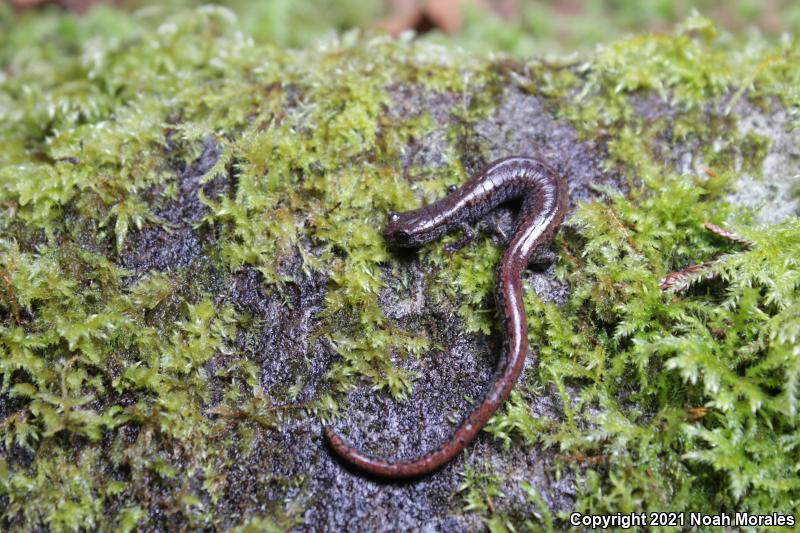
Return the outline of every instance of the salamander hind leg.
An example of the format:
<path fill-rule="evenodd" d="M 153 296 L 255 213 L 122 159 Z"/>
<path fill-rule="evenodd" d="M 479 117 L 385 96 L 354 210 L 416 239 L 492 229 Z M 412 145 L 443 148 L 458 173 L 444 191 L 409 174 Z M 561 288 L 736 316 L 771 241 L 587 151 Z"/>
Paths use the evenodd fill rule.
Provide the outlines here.
<path fill-rule="evenodd" d="M 550 267 L 554 263 L 556 262 L 557 256 L 550 248 L 545 247 L 541 247 L 535 251 L 528 262 L 528 266 L 534 270 L 543 271 Z"/>

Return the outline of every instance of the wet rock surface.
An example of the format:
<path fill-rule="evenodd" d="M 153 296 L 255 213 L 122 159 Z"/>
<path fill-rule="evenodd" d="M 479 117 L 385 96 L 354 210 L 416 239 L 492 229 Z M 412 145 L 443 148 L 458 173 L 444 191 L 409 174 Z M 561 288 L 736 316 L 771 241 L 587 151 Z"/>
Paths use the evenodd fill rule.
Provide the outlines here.
<path fill-rule="evenodd" d="M 321 422 L 308 412 L 288 414 L 277 431 L 261 431 L 249 451 L 234 459 L 222 505 L 234 517 L 259 511 L 263 502 L 287 497 L 305 508 L 298 530 L 388 531 L 392 530 L 477 531 L 485 527 L 474 515 L 463 513 L 458 493 L 463 467 L 490 464 L 493 470 L 507 473 L 500 510 L 524 509 L 528 504 L 518 484 L 523 480 L 534 486 L 553 513 L 570 509 L 575 489 L 569 473 L 556 480 L 549 473 L 556 458 L 555 451 L 507 449 L 484 433 L 455 460 L 434 474 L 409 482 L 388 482 L 365 477 L 337 461 L 321 438 Z M 412 393 L 402 401 L 364 385 L 353 390 L 342 403 L 345 414 L 334 424 L 348 442 L 373 455 L 409 459 L 439 445 L 482 395 L 494 373 L 503 341 L 497 333 L 489 337 L 466 333 L 458 318 L 425 300 L 423 292 L 424 267 L 412 253 L 397 258 L 411 282 L 409 291 L 384 289 L 381 300 L 384 313 L 404 330 L 425 332 L 444 349 L 431 350 L 420 357 L 395 360 L 395 364 L 416 376 Z M 325 292 L 326 280 L 304 276 L 297 261 L 288 261 L 287 273 L 295 280 L 289 306 L 284 295 L 264 292 L 259 273 L 245 269 L 218 283 L 219 299 L 252 316 L 255 326 L 248 331 L 239 331 L 235 343 L 238 353 L 255 361 L 261 370 L 260 380 L 265 392 L 278 402 L 301 375 L 299 401 L 310 400 L 322 390 L 324 374 L 337 356 L 323 341 L 308 342 Z M 515 154 L 530 154 L 549 162 L 568 179 L 572 207 L 597 196 L 597 187 L 624 190 L 623 177 L 603 171 L 603 148 L 578 140 L 573 127 L 547 113 L 540 99 L 511 86 L 504 91 L 494 114 L 474 126 L 464 144 L 484 147 L 482 151 L 463 156 L 468 175 L 494 159 Z M 191 225 L 202 217 L 205 207 L 196 200 L 200 177 L 216 160 L 216 147 L 207 144 L 200 158 L 181 174 L 179 200 L 167 203 L 160 213 L 178 228 L 171 235 L 158 230 L 140 232 L 132 241 L 124 265 L 138 270 L 178 268 L 194 264 L 202 252 L 201 239 Z M 406 87 L 395 89 L 393 113 L 429 112 L 443 126 L 427 138 L 415 140 L 401 165 L 438 165 L 447 138 L 445 130 L 458 99 Z M 564 301 L 569 288 L 553 280 L 553 266 L 524 274 L 524 283 L 544 300 Z M 533 401 L 533 414 L 556 418 L 563 417 L 555 391 L 548 390 Z M 490 217 L 507 234 L 513 230 L 515 207 L 498 208 Z M 670 109 L 644 100 L 639 104 L 643 112 L 668 116 Z M 535 365 L 535 341 L 525 371 Z M 217 194 L 228 193 L 225 186 L 212 182 Z M 764 129 L 763 119 L 754 119 L 753 127 Z"/>
<path fill-rule="evenodd" d="M 156 224 L 130 233 L 120 259 L 122 266 L 140 273 L 151 270 L 166 271 L 187 267 L 202 254 L 202 246 L 209 243 L 209 236 L 202 234 L 193 228 L 208 211 L 198 194 L 201 190 L 207 197 L 212 198 L 229 193 L 232 181 L 229 177 L 215 176 L 206 184 L 201 183 L 204 176 L 216 162 L 219 156 L 219 147 L 209 138 L 203 145 L 201 155 L 188 167 L 177 171 L 177 193 L 175 199 L 162 200 L 163 189 L 149 191 L 149 200 L 157 205 L 161 204 L 154 214 L 167 224 Z"/>
<path fill-rule="evenodd" d="M 291 501 L 302 518 L 297 531 L 339 530 L 354 531 L 481 531 L 486 526 L 474 515 L 465 512 L 458 494 L 463 467 L 490 465 L 492 470 L 506 474 L 502 487 L 505 497 L 496 504 L 501 512 L 531 509 L 519 481 L 533 484 L 553 514 L 571 509 L 575 494 L 574 479 L 567 471 L 557 480 L 552 475 L 556 450 L 505 448 L 484 432 L 459 457 L 434 474 L 409 482 L 388 482 L 365 477 L 340 463 L 326 446 L 321 434 L 322 422 L 309 410 L 289 409 L 274 428 L 259 428 L 251 445 L 227 458 L 225 488 L 217 505 L 234 526 L 245 516 L 265 512 L 264 502 Z M 196 161 L 177 172 L 178 192 L 175 199 L 162 201 L 155 214 L 169 223 L 169 231 L 159 227 L 132 230 L 118 262 L 137 277 L 151 271 L 170 272 L 201 283 L 218 304 L 228 305 L 252 318 L 250 328 L 237 330 L 232 353 L 213 358 L 206 365 L 209 376 L 239 356 L 257 364 L 261 388 L 276 405 L 312 401 L 325 391 L 325 374 L 338 355 L 313 334 L 328 282 L 325 277 L 304 274 L 300 257 L 285 257 L 283 275 L 288 276 L 285 293 L 266 288 L 257 270 L 243 268 L 232 274 L 211 267 L 205 254 L 216 245 L 214 234 L 198 224 L 208 210 L 197 195 L 202 190 L 209 198 L 232 194 L 236 181 L 219 175 L 204 185 L 200 180 L 218 159 L 220 149 L 209 140 Z M 411 395 L 400 401 L 363 383 L 350 392 L 342 402 L 343 414 L 334 424 L 348 442 L 371 454 L 395 458 L 412 458 L 441 444 L 484 392 L 495 371 L 503 343 L 497 328 L 492 336 L 464 333 L 464 326 L 454 314 L 425 300 L 423 289 L 426 266 L 412 253 L 390 259 L 399 262 L 409 280 L 408 291 L 394 286 L 382 290 L 381 303 L 385 316 L 404 330 L 424 332 L 442 348 L 432 349 L 418 358 L 395 359 L 395 363 L 416 377 Z M 580 141 L 571 125 L 550 115 L 540 99 L 513 86 L 505 89 L 494 113 L 469 129 L 463 163 L 469 175 L 494 159 L 514 154 L 540 156 L 568 178 L 571 207 L 600 196 L 597 188 L 625 190 L 623 177 L 603 170 L 604 147 Z M 414 140 L 401 166 L 438 164 L 460 96 L 432 95 L 418 88 L 394 88 L 392 114 L 428 111 L 442 127 L 427 138 Z M 756 115 L 741 126 L 765 134 L 779 130 L 764 166 L 764 175 L 797 171 L 796 134 L 783 131 L 783 115 Z M 569 288 L 555 279 L 552 265 L 525 273 L 524 284 L 546 301 L 564 302 Z M 533 415 L 563 418 L 556 390 L 545 390 L 532 402 Z M 515 207 L 500 207 L 489 217 L 508 235 L 513 229 Z M 655 109 L 642 99 L 641 112 L 669 116 L 669 108 Z M 536 344 L 533 340 L 523 375 L 536 364 Z M 0 395 L 0 418 L 13 409 L 13 402 Z M 162 527 L 181 526 L 164 513 Z M 796 210 L 796 205 L 783 200 L 781 213 Z M 219 401 L 218 391 L 212 391 L 209 408 Z M 153 499 L 157 500 L 158 482 L 154 480 Z M 313 246 L 305 242 L 306 252 L 314 254 Z M 783 188 L 772 197 L 786 198 Z M 745 203 L 758 195 L 736 198 Z M 743 181 L 742 191 L 754 188 Z M 298 392 L 289 400 L 291 387 Z M 470 153 L 469 146 L 483 148 Z"/>
<path fill-rule="evenodd" d="M 555 458 L 554 451 L 507 449 L 484 433 L 456 459 L 434 474 L 409 482 L 388 482 L 366 477 L 340 463 L 326 446 L 321 434 L 322 423 L 311 412 L 288 409 L 275 429 L 259 429 L 249 449 L 229 458 L 231 466 L 226 473 L 226 488 L 219 504 L 234 525 L 244 516 L 263 511 L 264 502 L 286 499 L 304 509 L 298 530 L 390 531 L 395 530 L 448 531 L 480 531 L 485 525 L 474 515 L 464 513 L 459 491 L 465 464 L 507 473 L 503 486 L 506 497 L 497 504 L 501 510 L 525 509 L 528 504 L 518 484 L 524 480 L 536 488 L 553 512 L 569 509 L 574 491 L 569 473 L 556 481 L 548 473 Z M 244 267 L 231 275 L 211 267 L 204 258 L 204 247 L 215 247 L 214 234 L 197 224 L 208 210 L 198 197 L 200 189 L 209 197 L 234 193 L 235 181 L 219 175 L 203 186 L 201 179 L 220 155 L 218 147 L 209 140 L 196 162 L 177 171 L 178 194 L 162 203 L 156 214 L 169 222 L 170 232 L 158 227 L 132 231 L 119 262 L 137 276 L 153 270 L 172 272 L 202 280 L 218 304 L 229 305 L 250 317 L 250 327 L 236 331 L 234 355 L 216 356 L 205 365 L 209 376 L 236 357 L 246 357 L 258 366 L 262 390 L 277 405 L 286 403 L 290 386 L 299 391 L 293 402 L 311 401 L 324 391 L 324 375 L 338 356 L 323 340 L 311 338 L 328 283 L 324 276 L 310 277 L 302 272 L 300 257 L 286 258 L 283 274 L 294 280 L 281 292 L 265 288 L 259 272 Z M 408 290 L 386 287 L 380 295 L 384 314 L 403 330 L 424 333 L 441 346 L 416 357 L 395 358 L 393 362 L 416 377 L 411 395 L 400 401 L 366 383 L 353 389 L 341 403 L 345 414 L 333 423 L 347 441 L 374 455 L 396 458 L 412 458 L 439 445 L 482 396 L 494 374 L 502 346 L 500 333 L 488 336 L 464 333 L 464 326 L 454 314 L 425 300 L 423 288 L 426 269 L 413 252 L 395 256 L 410 281 Z M 552 118 L 537 98 L 511 87 L 505 91 L 495 113 L 470 129 L 466 146 L 479 142 L 487 149 L 480 155 L 465 155 L 465 170 L 470 174 L 495 158 L 516 154 L 530 154 L 546 160 L 568 177 L 572 206 L 593 196 L 592 184 L 619 186 L 618 177 L 601 172 L 602 153 L 578 139 L 569 124 Z M 413 140 L 402 166 L 439 164 L 458 97 L 428 93 L 412 86 L 393 90 L 397 103 L 390 112 L 399 114 L 429 112 L 442 126 L 427 138 Z M 563 301 L 569 288 L 554 280 L 552 264 L 526 272 L 523 282 L 546 300 Z M 562 417 L 555 391 L 546 391 L 534 401 L 535 414 Z M 507 235 L 513 230 L 516 205 L 498 208 L 490 217 Z M 525 371 L 535 365 L 535 341 Z M 218 391 L 211 391 L 212 405 L 219 401 Z"/>

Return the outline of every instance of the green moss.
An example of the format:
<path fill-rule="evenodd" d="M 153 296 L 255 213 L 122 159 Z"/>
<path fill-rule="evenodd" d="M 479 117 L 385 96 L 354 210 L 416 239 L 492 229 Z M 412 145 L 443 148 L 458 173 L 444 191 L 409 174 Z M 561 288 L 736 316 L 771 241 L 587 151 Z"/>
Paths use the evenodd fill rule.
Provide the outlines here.
<path fill-rule="evenodd" d="M 606 48 L 585 65 L 587 81 L 576 106 L 566 90 L 546 93 L 587 139 L 607 142 L 609 165 L 632 177 L 628 194 L 609 193 L 606 201 L 583 204 L 570 223 L 581 237 L 557 244 L 563 252 L 556 274 L 570 286 L 570 299 L 563 307 L 541 303 L 533 294 L 526 298 L 532 342 L 541 360 L 535 376 L 536 389 L 554 387 L 563 398 L 564 424 L 548 424 L 527 414 L 521 397 L 515 395 L 487 429 L 503 441 L 555 447 L 578 476 L 579 493 L 575 510 L 586 513 L 639 512 L 649 510 L 768 513 L 775 509 L 797 514 L 797 343 L 799 281 L 795 267 L 800 228 L 796 217 L 773 227 L 756 227 L 720 197 L 740 173 L 737 160 L 757 175 L 766 152 L 766 139 L 752 134 L 740 135 L 731 125 L 730 109 L 720 105 L 736 88 L 737 72 L 758 68 L 751 89 L 755 102 L 764 91 L 772 93 L 788 58 L 786 54 L 767 67 L 758 55 L 718 56 L 725 45 L 717 42 L 707 21 L 689 21 L 677 37 L 641 36 Z M 688 179 L 678 175 L 655 149 L 667 125 L 638 118 L 627 96 L 644 88 L 660 92 L 671 104 L 685 108 L 676 142 L 689 139 L 717 142 L 702 151 L 707 173 Z M 712 269 L 722 282 L 702 285 L 687 294 L 661 293 L 657 283 L 665 273 L 728 252 Z M 754 244 L 750 250 L 735 249 L 703 229 L 703 221 L 725 221 L 736 212 L 741 221 L 735 229 Z M 708 118 L 707 107 L 723 107 L 723 116 Z"/>
<path fill-rule="evenodd" d="M 724 199 L 742 169 L 756 173 L 766 155 L 767 139 L 739 132 L 736 103 L 798 105 L 796 43 L 737 45 L 701 17 L 693 17 L 674 35 L 643 35 L 598 49 L 575 68 L 484 60 L 426 43 L 348 33 L 295 52 L 257 44 L 239 34 L 228 10 L 206 8 L 157 21 L 101 10 L 80 21 L 59 14 L 17 29 L 3 10 L 0 30 L 30 47 L 14 53 L 3 47 L 0 101 L 0 400 L 7 411 L 0 420 L 0 524 L 22 528 L 127 530 L 169 519 L 193 528 L 231 526 L 217 502 L 229 487 L 225 476 L 258 435 L 278 433 L 285 419 L 277 407 L 304 407 L 321 418 L 335 414 L 341 394 L 363 380 L 398 397 L 410 391 L 414 376 L 397 368 L 393 357 L 418 357 L 436 342 L 385 319 L 379 300 L 387 269 L 395 268 L 379 230 L 389 209 L 405 210 L 443 195 L 447 185 L 467 178 L 460 164 L 462 134 L 491 113 L 503 88 L 514 80 L 541 98 L 551 112 L 572 123 L 582 138 L 605 148 L 607 169 L 623 174 L 625 191 L 599 190 L 598 199 L 581 205 L 557 240 L 557 277 L 570 286 L 568 302 L 560 307 L 526 293 L 530 340 L 541 362 L 487 429 L 502 445 L 558 449 L 556 472 L 572 471 L 578 482 L 577 510 L 599 512 L 657 510 L 797 512 L 798 416 L 798 219 L 762 229 L 743 217 L 735 229 L 754 244 L 749 250 L 721 241 L 701 227 L 706 219 L 721 225 L 738 211 Z M 237 332 L 255 331 L 250 317 L 221 301 L 209 278 L 255 268 L 270 291 L 289 293 L 285 264 L 297 256 L 308 276 L 327 276 L 327 287 L 311 340 L 325 338 L 338 355 L 319 391 L 304 405 L 292 405 L 300 390 L 289 386 L 272 398 L 261 388 L 258 364 L 232 347 Z M 196 264 L 166 274 L 123 269 L 134 229 L 178 230 L 156 214 L 163 201 L 182 195 L 178 175 L 213 141 L 221 155 L 201 181 L 232 178 L 233 194 L 197 193 L 209 212 L 193 226 L 216 238 Z M 490 296 L 499 248 L 483 238 L 450 257 L 441 249 L 451 236 L 424 247 L 428 297 L 459 314 L 468 330 L 487 334 L 497 327 Z M 554 518 L 531 485 L 520 485 L 530 504 L 524 509 L 503 509 L 504 476 L 488 468 L 465 471 L 464 500 L 491 527 L 552 527 Z M 452 113 L 459 127 L 447 131 L 441 166 L 412 165 L 404 177 L 400 163 L 406 146 L 442 129 L 424 109 L 400 119 L 390 111 L 401 88 L 472 102 Z M 284 495 L 304 482 L 303 476 L 281 475 L 286 450 L 274 449 L 260 481 L 286 490 L 267 503 L 271 513 L 244 520 L 242 531 L 291 528 L 304 509 Z M 661 293 L 657 282 L 667 272 L 722 254 L 716 284 L 700 281 L 687 293 Z M 670 146 L 695 142 L 707 172 L 689 179 L 675 173 Z M 564 417 L 534 418 L 529 408 L 536 395 L 556 392 Z M 674 111 L 650 122 L 637 113 L 634 97 L 663 98 Z M 303 365 L 292 365 L 293 383 L 302 383 Z"/>

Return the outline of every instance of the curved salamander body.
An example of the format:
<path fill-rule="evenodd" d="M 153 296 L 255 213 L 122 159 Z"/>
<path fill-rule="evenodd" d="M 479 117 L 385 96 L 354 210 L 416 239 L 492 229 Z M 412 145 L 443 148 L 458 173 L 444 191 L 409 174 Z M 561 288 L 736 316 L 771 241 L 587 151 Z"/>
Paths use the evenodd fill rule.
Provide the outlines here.
<path fill-rule="evenodd" d="M 399 247 L 416 247 L 477 219 L 507 200 L 522 198 L 522 208 L 516 228 L 499 264 L 496 279 L 496 302 L 505 331 L 503 355 L 493 382 L 483 399 L 465 418 L 447 441 L 438 448 L 414 459 L 394 461 L 368 456 L 349 446 L 328 425 L 323 430 L 331 447 L 344 460 L 373 475 L 389 478 L 408 478 L 427 474 L 447 463 L 472 441 L 510 393 L 522 369 L 527 350 L 527 322 L 522 300 L 521 275 L 534 251 L 552 239 L 567 209 L 568 191 L 564 179 L 542 161 L 529 157 L 509 157 L 495 161 L 460 187 L 435 203 L 405 213 L 390 213 L 383 235 L 389 244 Z"/>

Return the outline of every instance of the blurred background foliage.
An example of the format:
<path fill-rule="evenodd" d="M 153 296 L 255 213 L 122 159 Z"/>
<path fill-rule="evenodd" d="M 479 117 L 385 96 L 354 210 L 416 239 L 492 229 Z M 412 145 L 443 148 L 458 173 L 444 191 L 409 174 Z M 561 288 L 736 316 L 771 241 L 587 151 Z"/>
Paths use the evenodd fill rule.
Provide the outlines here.
<path fill-rule="evenodd" d="M 52 35 L 52 25 L 74 25 L 60 30 L 83 32 L 98 36 L 121 36 L 156 25 L 173 12 L 210 3 L 227 7 L 238 15 L 241 31 L 257 41 L 285 47 L 302 47 L 331 33 L 360 28 L 396 33 L 413 29 L 423 38 L 461 47 L 477 52 L 500 51 L 522 56 L 577 51 L 617 39 L 626 33 L 648 31 L 665 33 L 695 10 L 711 17 L 718 26 L 739 35 L 756 31 L 775 38 L 784 32 L 796 33 L 800 23 L 800 3 L 787 0 L 585 0 L 339 0 L 270 0 L 266 1 L 228 0 L 209 2 L 202 0 L 176 0 L 166 3 L 155 0 L 12 0 L 0 5 L 0 26 L 7 37 L 0 41 L 0 61 L 8 60 L 12 50 L 39 40 L 42 35 Z M 37 24 L 24 24 L 28 30 L 22 36 L 11 31 L 20 24 L 20 17 L 37 19 Z M 64 9 L 87 15 L 73 20 L 48 15 Z M 107 15 L 117 8 L 137 15 L 123 22 Z"/>

